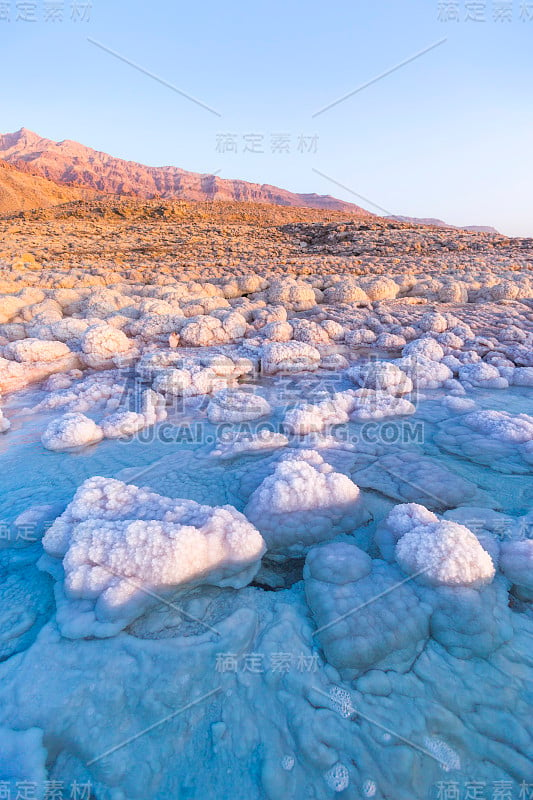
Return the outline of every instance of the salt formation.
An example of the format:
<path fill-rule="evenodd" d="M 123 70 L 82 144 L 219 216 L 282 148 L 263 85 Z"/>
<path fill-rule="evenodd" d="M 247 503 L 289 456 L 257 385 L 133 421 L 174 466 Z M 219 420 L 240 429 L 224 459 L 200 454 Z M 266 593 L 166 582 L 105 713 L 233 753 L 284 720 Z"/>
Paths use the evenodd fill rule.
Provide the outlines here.
<path fill-rule="evenodd" d="M 384 391 L 369 389 L 357 389 L 336 393 L 316 404 L 301 404 L 288 411 L 284 419 L 284 426 L 287 431 L 299 435 L 320 431 L 349 421 L 360 422 L 406 416 L 415 413 L 415 406 L 405 398 L 396 397 Z"/>
<path fill-rule="evenodd" d="M 139 368 L 142 374 L 153 375 L 153 389 L 166 395 L 187 397 L 210 394 L 235 385 L 237 379 L 253 371 L 253 364 L 249 359 L 241 357 L 232 358 L 224 355 L 203 356 L 198 358 L 175 356 L 169 353 L 155 353 L 141 360 Z"/>
<path fill-rule="evenodd" d="M 113 367 L 115 357 L 127 355 L 132 346 L 132 342 L 121 330 L 106 324 L 98 324 L 88 328 L 81 338 L 81 348 L 83 360 L 87 366 L 101 369 Z"/>
<path fill-rule="evenodd" d="M 10 424 L 9 420 L 4 417 L 3 411 L 0 407 L 0 433 L 3 433 L 7 431 L 11 426 L 11 422 Z"/>
<path fill-rule="evenodd" d="M 26 786 L 30 792 L 34 791 L 34 797 L 44 797 L 47 776 L 46 765 L 47 752 L 43 744 L 43 731 L 37 728 L 15 731 L 0 727 L 0 740 L 1 744 L 0 757 L 0 774 L 2 778 L 2 791 L 9 797 L 26 790 L 20 787 Z"/>
<path fill-rule="evenodd" d="M 295 373 L 310 370 L 314 370 L 318 368 L 320 361 L 320 354 L 318 350 L 311 345 L 300 342 L 290 341 L 285 343 L 274 342 L 267 345 L 263 348 L 261 362 L 262 370 L 266 375 L 270 375 L 282 372 L 285 373 Z"/>
<path fill-rule="evenodd" d="M 489 465 L 497 471 L 528 472 L 533 461 L 532 443 L 533 439 L 533 416 L 526 414 L 515 414 L 505 411 L 481 410 L 454 417 L 441 423 L 435 441 L 445 450 L 456 453 L 480 463 Z"/>
<path fill-rule="evenodd" d="M 42 443 L 45 448 L 58 451 L 96 443 L 102 439 L 104 435 L 102 429 L 91 419 L 80 413 L 68 413 L 49 422 L 41 438 Z"/>
<path fill-rule="evenodd" d="M 242 515 L 229 506 L 213 508 L 185 500 L 173 500 L 116 480 L 95 477 L 88 480 L 79 488 L 66 510 L 45 534 L 43 544 L 47 557 L 42 559 L 41 566 L 56 578 L 56 599 L 58 606 L 58 622 L 64 636 L 74 638 L 92 635 L 102 637 L 115 634 L 169 593 L 204 584 L 239 588 L 248 584 L 254 577 L 265 548 L 260 534 Z"/>
<path fill-rule="evenodd" d="M 438 521 L 438 516 L 423 505 L 415 503 L 402 503 L 395 506 L 378 527 L 375 536 L 375 541 L 379 549 L 382 558 L 390 562 L 394 561 L 396 545 L 400 538 L 413 529 L 423 525 L 429 525 Z"/>
<path fill-rule="evenodd" d="M 253 420 L 268 415 L 271 411 L 269 403 L 265 399 L 258 395 L 242 391 L 221 390 L 213 396 L 209 403 L 207 410 L 207 415 L 210 422 L 215 423 L 227 423 Z"/>
<path fill-rule="evenodd" d="M 518 595 L 524 599 L 529 600 L 533 600 L 533 539 L 529 539 L 522 541 L 507 541 L 502 543 L 500 550 L 500 568 L 503 573 L 516 587 Z"/>
<path fill-rule="evenodd" d="M 70 349 L 66 344 L 56 341 L 43 341 L 37 338 L 28 338 L 11 342 L 4 347 L 3 352 L 4 357 L 21 363 L 30 362 L 48 362 L 70 355 Z"/>
<path fill-rule="evenodd" d="M 289 438 L 283 434 L 270 431 L 265 428 L 254 435 L 244 434 L 238 434 L 235 436 L 225 437 L 224 442 L 218 442 L 216 447 L 213 451 L 213 455 L 225 460 L 232 459 L 247 453 L 251 454 L 263 451 L 269 451 L 289 445 Z"/>
<path fill-rule="evenodd" d="M 415 413 L 415 406 L 408 399 L 393 396 L 384 391 L 369 389 L 359 389 L 354 394 L 354 405 L 350 417 L 353 421 L 362 422 L 372 420 L 379 420 L 391 417 L 411 415 Z"/>
<path fill-rule="evenodd" d="M 390 668 L 404 670 L 412 663 L 429 634 L 430 609 L 420 602 L 412 587 L 406 584 L 401 585 L 402 577 L 400 571 L 386 566 L 384 562 L 374 561 L 354 544 L 338 542 L 315 548 L 308 555 L 304 572 L 306 596 L 316 622 L 320 641 L 328 661 L 336 667 L 344 680 L 351 680 L 371 668 Z M 378 628 L 381 634 L 377 637 L 372 634 Z"/>
<path fill-rule="evenodd" d="M 492 580 L 495 572 L 492 561 L 488 553 L 484 551 L 476 537 L 464 526 L 451 522 L 438 522 L 413 528 L 401 537 L 396 547 L 396 558 L 403 571 L 408 574 L 420 573 L 422 579 L 432 585 L 459 586 L 479 586 Z"/>
<path fill-rule="evenodd" d="M 18 569 L 7 576 L 3 575 L 3 581 L 0 587 L 0 660 L 2 661 L 29 648 L 36 638 L 42 626 L 50 616 L 53 604 L 52 591 L 48 577 L 38 572 L 33 565 L 27 565 L 23 571 Z"/>
<path fill-rule="evenodd" d="M 372 488 L 393 499 L 402 502 L 416 501 L 433 510 L 452 508 L 472 501 L 476 498 L 487 500 L 473 483 L 447 469 L 444 465 L 412 452 L 388 452 L 375 460 L 371 465 L 355 472 L 354 477 L 362 488 Z"/>
<path fill-rule="evenodd" d="M 347 373 L 349 378 L 359 386 L 368 389 L 385 391 L 393 395 L 399 395 L 406 394 L 412 391 L 413 387 L 411 379 L 395 364 L 391 362 L 379 361 L 381 362 L 374 361 L 352 367 Z"/>
<path fill-rule="evenodd" d="M 180 332 L 180 340 L 183 345 L 199 347 L 225 343 L 242 338 L 246 330 L 246 320 L 241 314 L 229 311 L 218 316 L 202 316 L 194 317 L 184 325 Z"/>
<path fill-rule="evenodd" d="M 263 535 L 270 555 L 298 556 L 304 553 L 313 544 L 334 537 L 342 532 L 354 532 L 368 519 L 359 489 L 347 476 L 335 472 L 316 451 L 296 451 L 282 455 L 272 474 L 266 477 L 250 498 L 243 512 Z"/>
<path fill-rule="evenodd" d="M 133 435 L 145 428 L 166 420 L 167 416 L 164 398 L 152 390 L 146 390 L 142 393 L 141 402 L 141 411 L 118 410 L 103 419 L 101 423 L 102 432 L 105 438 L 118 438 Z"/>
<path fill-rule="evenodd" d="M 320 431 L 326 427 L 347 422 L 350 418 L 350 414 L 355 406 L 355 393 L 350 390 L 340 393 L 340 392 L 316 404 L 301 404 L 288 411 L 284 419 L 284 428 L 291 433 L 299 435 Z"/>

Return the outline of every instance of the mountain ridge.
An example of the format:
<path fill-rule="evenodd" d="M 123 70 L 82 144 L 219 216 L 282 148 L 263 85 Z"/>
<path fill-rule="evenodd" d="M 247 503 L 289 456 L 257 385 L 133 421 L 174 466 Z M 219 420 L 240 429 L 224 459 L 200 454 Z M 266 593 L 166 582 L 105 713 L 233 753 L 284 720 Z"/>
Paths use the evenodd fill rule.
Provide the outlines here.
<path fill-rule="evenodd" d="M 0 164 L 7 164 L 20 173 L 48 181 L 48 185 L 37 183 L 35 187 L 19 178 L 20 189 L 17 202 L 16 180 L 11 174 L 9 187 L 0 185 L 0 213 L 29 210 L 40 206 L 32 205 L 42 199 L 42 207 L 75 200 L 102 197 L 130 197 L 145 200 L 181 200 L 187 202 L 217 201 L 251 203 L 332 211 L 340 211 L 363 218 L 376 218 L 375 214 L 353 203 L 342 201 L 332 196 L 313 193 L 296 193 L 268 184 L 259 184 L 237 179 L 223 179 L 213 174 L 192 172 L 175 166 L 150 166 L 112 156 L 70 139 L 54 141 L 23 127 L 17 131 L 0 135 Z M 456 226 L 437 219 L 395 215 L 384 218 L 418 225 L 486 233 L 499 233 L 495 228 L 488 226 Z"/>
<path fill-rule="evenodd" d="M 212 200 L 222 200 L 252 202 L 347 211 L 369 217 L 374 215 L 355 204 L 339 200 L 329 195 L 320 195 L 313 193 L 294 193 L 269 184 L 259 184 L 237 179 L 223 179 L 211 174 L 196 173 L 173 166 L 153 167 L 115 157 L 68 139 L 57 142 L 43 137 L 25 128 L 13 133 L 0 134 L 0 158 L 20 170 L 64 185 L 88 188 L 97 192 L 150 199 L 159 198 L 166 199 L 173 198 L 191 201 Z"/>

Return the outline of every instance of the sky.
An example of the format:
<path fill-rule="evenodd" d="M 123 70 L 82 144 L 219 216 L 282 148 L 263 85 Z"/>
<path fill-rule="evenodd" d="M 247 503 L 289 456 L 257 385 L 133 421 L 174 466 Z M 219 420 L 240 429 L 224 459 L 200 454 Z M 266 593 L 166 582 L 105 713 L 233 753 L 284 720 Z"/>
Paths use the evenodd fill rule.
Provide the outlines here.
<path fill-rule="evenodd" d="M 435 0 L 339 0 L 335 3 L 270 0 L 192 3 L 137 0 L 64 0 L 0 1 L 0 57 L 3 79 L 0 94 L 0 132 L 25 127 L 54 140 L 72 139 L 115 156 L 153 165 L 174 165 L 193 171 L 281 186 L 292 191 L 330 194 L 378 213 L 440 218 L 457 225 L 491 225 L 507 235 L 533 235 L 532 193 L 533 179 L 533 1 L 501 0 L 442 2 Z"/>

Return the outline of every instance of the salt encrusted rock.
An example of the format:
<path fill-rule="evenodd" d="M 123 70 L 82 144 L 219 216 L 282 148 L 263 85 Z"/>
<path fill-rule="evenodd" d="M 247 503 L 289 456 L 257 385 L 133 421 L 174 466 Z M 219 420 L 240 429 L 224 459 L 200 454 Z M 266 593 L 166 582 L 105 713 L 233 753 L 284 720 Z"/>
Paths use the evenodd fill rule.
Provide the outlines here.
<path fill-rule="evenodd" d="M 271 375 L 282 372 L 291 373 L 313 370 L 317 369 L 320 363 L 320 353 L 316 348 L 308 344 L 301 342 L 291 341 L 285 343 L 275 342 L 265 345 L 262 350 L 261 361 L 261 367 L 264 374 Z"/>
<path fill-rule="evenodd" d="M 48 530 L 43 539 L 45 555 L 38 564 L 56 578 L 57 621 L 63 635 L 69 638 L 113 636 L 165 596 L 200 585 L 240 588 L 248 584 L 257 572 L 265 547 L 261 536 L 245 517 L 230 506 L 212 508 L 189 500 L 176 500 L 112 479 L 94 477 L 84 482 L 65 511 Z"/>
<path fill-rule="evenodd" d="M 507 412 L 486 410 L 474 412 L 463 417 L 461 421 L 473 430 L 505 442 L 512 442 L 518 444 L 533 440 L 533 417 L 526 414 L 511 415 Z"/>
<path fill-rule="evenodd" d="M 21 310 L 21 316 L 26 321 L 38 321 L 41 323 L 52 323 L 62 319 L 62 309 L 60 305 L 49 297 L 41 302 L 29 305 L 25 305 Z"/>
<path fill-rule="evenodd" d="M 26 304 L 25 300 L 15 295 L 3 295 L 0 299 L 0 323 L 8 323 L 23 309 Z"/>
<path fill-rule="evenodd" d="M 422 583 L 433 586 L 471 586 L 475 588 L 491 582 L 495 574 L 495 569 L 489 554 L 484 550 L 475 535 L 465 526 L 448 521 L 441 521 L 419 526 L 411 529 L 398 540 L 395 552 L 397 561 L 406 575 L 417 575 L 417 579 Z"/>
<path fill-rule="evenodd" d="M 355 393 L 352 389 L 336 394 L 316 404 L 304 404 L 298 405 L 287 412 L 283 421 L 284 428 L 292 434 L 303 435 L 308 433 L 321 431 L 327 427 L 347 422 L 355 404 Z"/>
<path fill-rule="evenodd" d="M 89 327 L 81 338 L 82 357 L 87 366 L 99 369 L 105 369 L 114 366 L 114 357 L 127 355 L 131 351 L 133 343 L 122 331 L 110 325 L 104 324 L 100 324 Z"/>
<path fill-rule="evenodd" d="M 256 327 L 261 327 L 271 323 L 282 322 L 286 322 L 288 317 L 286 308 L 282 305 L 276 304 L 269 304 L 268 306 L 255 309 L 252 314 L 252 318 Z"/>
<path fill-rule="evenodd" d="M 236 379 L 254 371 L 254 363 L 248 358 L 238 356 L 230 357 L 217 353 L 189 357 L 185 357 L 178 351 L 167 350 L 150 353 L 142 357 L 138 365 L 138 373 L 147 380 L 153 380 L 155 389 L 166 394 L 185 396 L 201 395 L 220 390 L 234 384 Z"/>
<path fill-rule="evenodd" d="M 448 324 L 446 318 L 443 314 L 432 312 L 428 312 L 420 318 L 417 324 L 420 329 L 425 332 L 430 332 L 440 334 L 447 330 Z"/>
<path fill-rule="evenodd" d="M 512 373 L 511 382 L 513 386 L 522 386 L 533 387 L 533 367 L 516 367 Z"/>
<path fill-rule="evenodd" d="M 270 322 L 260 329 L 260 334 L 271 341 L 286 342 L 290 341 L 293 337 L 293 328 L 289 322 Z"/>
<path fill-rule="evenodd" d="M 464 384 L 475 387 L 493 389 L 502 389 L 507 388 L 509 384 L 507 380 L 501 376 L 499 371 L 496 367 L 484 362 L 473 364 L 468 364 L 459 368 L 459 380 Z"/>
<path fill-rule="evenodd" d="M 313 548 L 308 554 L 304 570 L 306 597 L 317 627 L 317 637 L 328 661 L 337 669 L 344 680 L 352 680 L 371 668 L 407 671 L 429 636 L 430 607 L 420 602 L 413 588 L 402 581 L 403 577 L 398 569 L 378 560 L 374 560 L 353 544 L 346 542 L 335 542 Z"/>
<path fill-rule="evenodd" d="M 195 316 L 181 328 L 180 337 L 182 345 L 199 347 L 225 343 L 239 340 L 244 336 L 247 326 L 245 318 L 237 312 L 229 311 L 216 316 Z"/>
<path fill-rule="evenodd" d="M 3 353 L 4 357 L 22 363 L 47 362 L 62 358 L 69 355 L 71 351 L 67 345 L 61 342 L 43 341 L 33 338 L 27 338 L 27 339 L 11 342 L 3 348 Z"/>
<path fill-rule="evenodd" d="M 179 332 L 186 322 L 186 317 L 173 314 L 165 315 L 151 313 L 143 315 L 137 319 L 132 320 L 124 326 L 124 333 L 129 336 L 136 337 L 146 341 L 162 339 L 170 335 L 179 339 Z"/>
<path fill-rule="evenodd" d="M 343 532 L 353 532 L 368 519 L 359 489 L 347 476 L 336 472 L 315 451 L 295 451 L 282 456 L 271 475 L 267 476 L 251 496 L 243 512 L 260 531 L 265 539 L 270 557 L 277 555 L 295 557 L 305 553 L 309 547 L 319 542 L 330 539 Z"/>
<path fill-rule="evenodd" d="M 320 368 L 326 370 L 331 370 L 335 372 L 341 372 L 349 367 L 349 361 L 340 353 L 331 353 L 322 354 L 321 359 Z"/>
<path fill-rule="evenodd" d="M 166 402 L 163 396 L 152 390 L 148 389 L 143 391 L 141 395 L 140 409 L 138 411 L 121 409 L 104 418 L 101 422 L 101 427 L 106 438 L 119 438 L 133 435 L 143 429 L 163 421 L 167 418 Z"/>
<path fill-rule="evenodd" d="M 376 277 L 366 278 L 361 279 L 361 283 L 371 301 L 376 301 L 392 299 L 396 298 L 399 292 L 400 287 L 393 279 L 386 276 L 380 276 Z"/>
<path fill-rule="evenodd" d="M 444 352 L 442 348 L 436 340 L 432 338 L 423 338 L 419 339 L 416 339 L 405 346 L 402 352 L 402 356 L 414 356 L 427 359 L 436 362 L 441 361 L 444 356 Z"/>
<path fill-rule="evenodd" d="M 143 429 L 160 421 L 166 418 L 166 411 L 157 414 L 153 413 L 144 413 L 124 410 L 122 411 L 117 411 L 105 418 L 101 422 L 101 427 L 105 438 L 119 438 L 131 436 Z"/>
<path fill-rule="evenodd" d="M 524 599 L 533 600 L 533 539 L 526 539 L 521 541 L 505 541 L 501 543 L 500 550 L 500 568 L 506 578 L 518 587 L 520 596 Z"/>
<path fill-rule="evenodd" d="M 393 363 L 382 361 L 373 361 L 356 365 L 347 370 L 347 376 L 358 386 L 370 389 L 381 390 L 394 395 L 399 395 L 408 393 L 412 391 L 413 385 L 411 379 L 397 366 Z"/>
<path fill-rule="evenodd" d="M 0 394 L 19 390 L 33 383 L 43 380 L 56 373 L 65 372 L 75 369 L 80 366 L 77 356 L 72 353 L 70 355 L 47 362 L 39 362 L 23 363 L 6 359 L 0 357 Z"/>
<path fill-rule="evenodd" d="M 316 297 L 312 286 L 302 281 L 291 278 L 284 278 L 272 281 L 267 292 L 267 299 L 269 304 L 281 304 L 296 311 L 306 311 L 312 308 L 316 305 Z"/>
<path fill-rule="evenodd" d="M 331 340 L 325 330 L 317 323 L 311 320 L 303 319 L 297 319 L 290 322 L 293 332 L 293 336 L 294 340 L 308 343 L 315 346 L 331 344 Z"/>
<path fill-rule="evenodd" d="M 376 334 L 372 330 L 365 328 L 360 328 L 355 330 L 349 331 L 345 334 L 345 343 L 350 347 L 354 347 L 360 345 L 368 345 L 374 343 L 376 340 Z"/>
<path fill-rule="evenodd" d="M 364 422 L 414 414 L 416 410 L 414 404 L 404 398 L 394 396 L 385 391 L 363 388 L 354 391 L 354 402 L 350 414 L 350 419 L 355 422 Z"/>
<path fill-rule="evenodd" d="M 87 320 L 68 317 L 55 322 L 50 325 L 50 337 L 59 342 L 63 342 L 71 346 L 78 346 L 83 335 L 90 325 Z"/>
<path fill-rule="evenodd" d="M 444 303 L 464 303 L 468 302 L 468 288 L 460 282 L 454 281 L 453 283 L 449 283 L 444 285 L 438 289 L 437 296 L 438 301 Z"/>
<path fill-rule="evenodd" d="M 343 342 L 346 332 L 344 326 L 334 320 L 330 319 L 324 319 L 320 324 L 323 329 L 324 329 L 331 340 L 337 342 Z"/>
<path fill-rule="evenodd" d="M 433 610 L 430 622 L 431 637 L 455 657 L 465 660 L 472 658 L 485 659 L 513 637 L 512 615 L 509 606 L 509 598 L 505 581 L 497 579 L 490 584 L 475 588 L 461 586 L 457 587 L 441 586 L 435 589 L 423 587 L 418 588 L 419 596 L 432 606 Z"/>
<path fill-rule="evenodd" d="M 324 302 L 334 304 L 348 304 L 359 303 L 368 304 L 370 299 L 366 292 L 354 281 L 344 281 L 341 283 L 337 283 L 325 290 L 324 295 Z"/>
<path fill-rule="evenodd" d="M 377 338 L 375 344 L 377 348 L 388 350 L 394 350 L 403 348 L 406 344 L 406 339 L 404 336 L 396 334 L 383 332 Z"/>
<path fill-rule="evenodd" d="M 81 413 L 68 413 L 51 421 L 42 435 L 41 442 L 46 449 L 60 451 L 96 443 L 102 439 L 104 434 L 101 427 L 92 420 Z"/>
<path fill-rule="evenodd" d="M 395 559 L 395 550 L 398 540 L 409 531 L 421 525 L 427 525 L 438 522 L 438 517 L 425 506 L 414 503 L 403 503 L 395 506 L 388 515 L 386 519 L 382 521 L 376 530 L 374 540 L 379 549 L 382 558 L 392 563 Z"/>
<path fill-rule="evenodd" d="M 409 376 L 412 381 L 414 387 L 421 389 L 435 389 L 440 387 L 447 381 L 453 378 L 453 374 L 451 370 L 445 363 L 430 359 L 420 355 L 414 354 L 399 359 L 396 363 L 399 368 Z"/>
<path fill-rule="evenodd" d="M 209 421 L 216 424 L 221 423 L 238 423 L 257 419 L 270 414 L 271 408 L 268 402 L 261 396 L 250 392 L 233 390 L 223 390 L 218 392 L 211 398 L 207 410 L 207 414 Z"/>
<path fill-rule="evenodd" d="M 94 409 L 104 407 L 107 412 L 117 409 L 125 392 L 124 380 L 119 383 L 120 377 L 115 371 L 99 372 L 79 380 L 83 374 L 77 369 L 66 374 L 54 375 L 49 378 L 45 387 L 51 394 L 34 408 L 36 412 L 48 410 L 64 409 L 68 411 L 85 413 Z"/>
<path fill-rule="evenodd" d="M 3 411 L 0 407 L 0 433 L 3 433 L 10 429 L 11 425 L 10 421 L 4 417 L 3 412 Z"/>

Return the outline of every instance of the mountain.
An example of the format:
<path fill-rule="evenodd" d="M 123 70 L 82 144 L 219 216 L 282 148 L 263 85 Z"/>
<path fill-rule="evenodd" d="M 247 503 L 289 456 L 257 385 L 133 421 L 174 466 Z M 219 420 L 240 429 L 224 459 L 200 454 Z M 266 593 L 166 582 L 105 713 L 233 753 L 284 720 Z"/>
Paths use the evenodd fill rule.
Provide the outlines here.
<path fill-rule="evenodd" d="M 79 200 L 87 200 L 96 197 L 97 193 L 91 190 L 59 185 L 54 182 L 18 169 L 0 159 L 0 214 L 8 214 L 16 211 L 47 207 Z"/>
<path fill-rule="evenodd" d="M 422 225 L 427 226 L 432 226 L 457 230 L 462 230 L 474 232 L 497 234 L 499 233 L 495 228 L 488 226 L 479 226 L 475 225 L 469 226 L 456 226 L 439 219 L 431 218 L 420 218 L 397 215 L 387 217 L 397 221 Z"/>
<path fill-rule="evenodd" d="M 306 194 L 297 194 L 266 184 L 256 184 L 240 180 L 222 179 L 213 175 L 194 173 L 173 166 L 151 167 L 113 157 L 70 140 L 56 142 L 42 137 L 22 127 L 18 132 L 0 135 L 0 158 L 22 171 L 50 180 L 62 185 L 86 187 L 98 192 L 151 199 L 156 197 L 180 199 L 190 201 L 215 200 L 254 202 L 279 205 L 339 210 L 369 216 L 373 215 L 356 205 L 338 200 L 328 195 Z"/>

